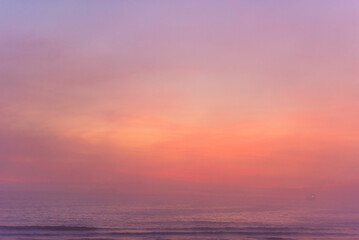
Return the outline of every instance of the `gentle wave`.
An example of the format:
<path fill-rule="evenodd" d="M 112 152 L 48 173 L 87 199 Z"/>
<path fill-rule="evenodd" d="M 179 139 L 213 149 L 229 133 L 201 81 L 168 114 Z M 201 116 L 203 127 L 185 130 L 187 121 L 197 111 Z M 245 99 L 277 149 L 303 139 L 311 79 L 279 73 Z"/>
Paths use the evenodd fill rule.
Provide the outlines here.
<path fill-rule="evenodd" d="M 42 235 L 51 234 L 48 236 L 59 234 L 64 234 L 64 232 L 70 232 L 67 234 L 80 234 L 78 235 L 88 234 L 94 236 L 161 236 L 168 235 L 177 236 L 184 235 L 182 236 L 197 235 L 225 235 L 248 236 L 329 236 L 350 236 L 350 234 L 341 232 L 325 231 L 322 229 L 318 229 L 302 227 L 224 227 L 210 227 L 166 228 L 106 228 L 83 226 L 0 226 L 0 235 L 4 236 L 5 235 L 9 236 L 20 235 L 26 236 L 33 235 Z"/>
<path fill-rule="evenodd" d="M 81 226 L 67 226 L 63 225 L 57 226 L 48 226 L 41 225 L 37 226 L 0 226 L 0 230 L 17 230 L 21 231 L 32 230 L 57 231 L 84 231 L 107 230 L 149 230 L 182 231 L 234 231 L 238 230 L 261 231 L 284 231 L 291 230 L 306 231 L 325 230 L 325 228 L 320 229 L 316 228 L 304 227 L 165 227 L 161 228 L 159 227 L 149 228 L 151 227 L 143 228 L 113 228 Z"/>
<path fill-rule="evenodd" d="M 0 232 L 1 230 L 10 231 L 92 231 L 99 230 L 99 228 L 92 227 L 78 226 L 0 226 Z"/>

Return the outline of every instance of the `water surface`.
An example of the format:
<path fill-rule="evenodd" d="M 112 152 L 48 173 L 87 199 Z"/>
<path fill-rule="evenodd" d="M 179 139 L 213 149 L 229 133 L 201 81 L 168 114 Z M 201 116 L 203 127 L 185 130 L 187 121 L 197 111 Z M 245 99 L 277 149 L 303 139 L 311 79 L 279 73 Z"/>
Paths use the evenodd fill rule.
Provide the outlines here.
<path fill-rule="evenodd" d="M 16 239 L 110 239 L 215 239 L 250 239 L 254 240 L 269 239 L 303 240 L 326 239 L 359 239 L 359 212 L 352 210 L 334 209 L 322 206 L 315 202 L 283 207 L 284 206 L 272 206 L 247 204 L 210 206 L 203 204 L 175 203 L 147 204 L 131 201 L 125 203 L 113 199 L 107 200 L 60 197 L 29 199 L 19 197 L 13 198 L 2 195 L 0 205 L 0 238 L 5 240 Z"/>

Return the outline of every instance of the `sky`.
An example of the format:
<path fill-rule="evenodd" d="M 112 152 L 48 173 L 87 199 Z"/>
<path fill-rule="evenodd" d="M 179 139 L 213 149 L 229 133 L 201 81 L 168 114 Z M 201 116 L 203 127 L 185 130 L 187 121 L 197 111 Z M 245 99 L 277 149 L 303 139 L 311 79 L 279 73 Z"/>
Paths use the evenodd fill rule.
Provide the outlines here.
<path fill-rule="evenodd" d="M 85 191 L 107 190 L 128 193 L 153 193 L 213 191 L 219 193 L 224 191 L 237 192 L 259 189 L 296 189 L 308 191 L 355 190 L 359 179 L 359 2 L 354 0 L 342 1 L 303 0 L 299 1 L 189 0 L 174 1 L 154 0 L 92 1 L 0 0 L 0 190 Z"/>

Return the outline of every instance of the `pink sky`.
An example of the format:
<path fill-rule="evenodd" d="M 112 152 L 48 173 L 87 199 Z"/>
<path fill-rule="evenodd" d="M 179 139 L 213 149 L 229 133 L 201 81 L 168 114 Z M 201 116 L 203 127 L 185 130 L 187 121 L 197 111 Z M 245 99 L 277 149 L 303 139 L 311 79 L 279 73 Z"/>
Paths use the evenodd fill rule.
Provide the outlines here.
<path fill-rule="evenodd" d="M 56 1 L 2 1 L 0 15 L 0 189 L 70 189 L 83 190 L 107 188 L 131 192 L 174 191 L 179 186 L 190 189 L 194 186 L 237 189 L 278 188 L 303 189 L 335 189 L 359 185 L 359 5 L 357 1 L 155 1 Z"/>

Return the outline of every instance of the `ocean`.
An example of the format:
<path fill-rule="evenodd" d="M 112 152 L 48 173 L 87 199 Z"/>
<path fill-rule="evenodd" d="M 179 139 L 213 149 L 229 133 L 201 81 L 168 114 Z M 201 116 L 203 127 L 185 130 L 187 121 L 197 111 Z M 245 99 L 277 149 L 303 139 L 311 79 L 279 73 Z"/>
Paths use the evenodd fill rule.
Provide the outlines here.
<path fill-rule="evenodd" d="M 225 204 L 216 206 L 215 204 L 206 205 L 204 200 L 195 204 L 185 203 L 141 203 L 141 201 L 121 201 L 114 199 L 64 197 L 39 198 L 13 197 L 2 195 L 0 199 L 0 239 L 8 240 L 63 239 L 125 239 L 129 240 L 146 239 L 156 239 L 160 240 L 171 239 L 179 240 L 202 239 L 208 239 L 279 240 L 348 239 L 352 240 L 359 239 L 359 211 L 354 211 L 349 208 L 335 209 L 321 204 L 316 201 L 305 201 L 301 204 L 291 204 L 287 206 L 259 204 Z"/>

